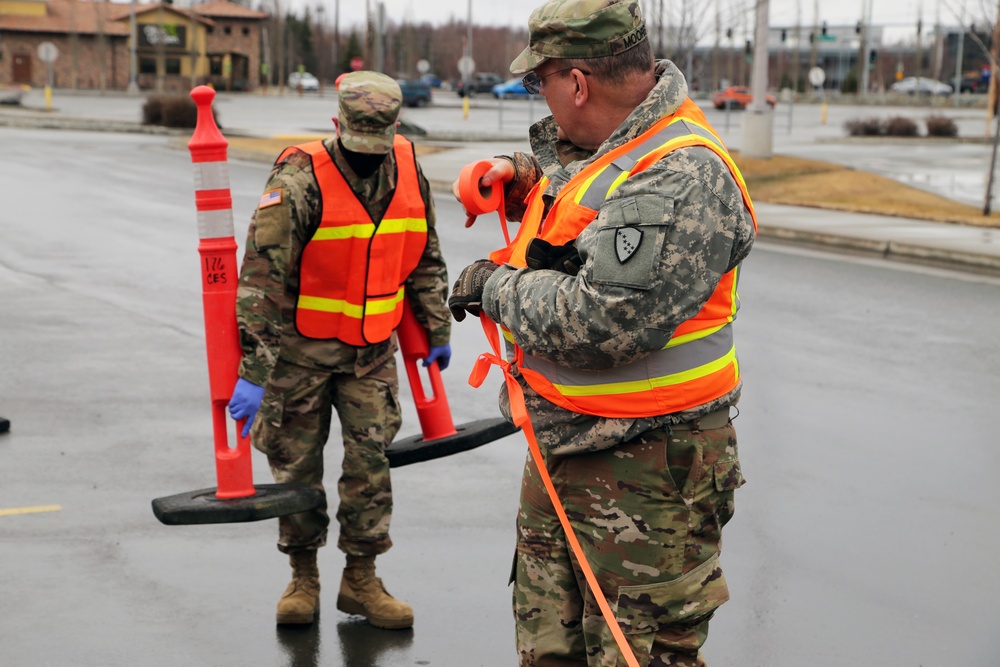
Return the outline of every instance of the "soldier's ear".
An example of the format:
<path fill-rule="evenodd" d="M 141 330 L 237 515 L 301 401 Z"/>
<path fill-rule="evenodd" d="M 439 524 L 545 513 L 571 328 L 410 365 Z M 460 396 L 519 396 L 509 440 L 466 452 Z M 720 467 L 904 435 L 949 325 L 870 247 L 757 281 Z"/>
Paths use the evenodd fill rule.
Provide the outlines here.
<path fill-rule="evenodd" d="M 332 117 L 332 121 L 334 125 L 336 132 L 336 133 L 339 138 L 339 118 L 335 116 L 336 117 Z"/>

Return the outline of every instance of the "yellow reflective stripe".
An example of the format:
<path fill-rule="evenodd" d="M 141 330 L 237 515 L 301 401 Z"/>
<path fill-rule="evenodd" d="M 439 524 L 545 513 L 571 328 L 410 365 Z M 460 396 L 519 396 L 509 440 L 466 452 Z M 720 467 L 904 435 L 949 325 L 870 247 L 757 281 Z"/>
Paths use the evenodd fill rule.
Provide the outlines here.
<path fill-rule="evenodd" d="M 387 234 L 411 232 L 426 232 L 427 228 L 426 218 L 401 218 L 397 219 L 384 219 L 377 228 L 373 223 L 365 223 L 318 228 L 311 240 L 342 240 L 352 238 L 369 238 L 376 234 Z"/>
<path fill-rule="evenodd" d="M 592 176 L 588 177 L 578 189 L 573 201 L 578 204 L 579 204 L 583 197 L 589 189 L 594 180 L 604 173 L 604 171 L 614 163 L 610 162 L 602 168 L 596 171 Z"/>
<path fill-rule="evenodd" d="M 349 303 L 345 300 L 303 295 L 299 295 L 297 308 L 333 313 L 342 313 L 350 317 L 359 319 L 363 316 L 364 310 L 361 305 L 353 304 Z"/>
<path fill-rule="evenodd" d="M 311 240 L 341 240 L 351 238 L 370 238 L 375 232 L 375 225 L 371 223 L 361 223 L 363 224 L 348 225 L 332 227 L 322 227 L 317 230 Z"/>
<path fill-rule="evenodd" d="M 386 314 L 395 311 L 398 305 L 404 297 L 404 289 L 402 286 L 395 295 L 376 299 L 369 299 L 367 305 L 367 313 L 370 315 Z"/>
<path fill-rule="evenodd" d="M 623 171 L 612 183 L 607 192 L 605 199 L 609 196 L 630 176 L 631 172 L 629 171 Z"/>
<path fill-rule="evenodd" d="M 375 233 L 380 234 L 411 232 L 425 232 L 427 229 L 427 221 L 423 218 L 401 218 L 397 219 L 383 219 L 379 225 Z"/>
<path fill-rule="evenodd" d="M 386 297 L 369 299 L 366 306 L 350 303 L 345 300 L 304 295 L 300 295 L 297 304 L 298 308 L 333 313 L 341 313 L 352 318 L 361 319 L 367 311 L 367 315 L 378 315 L 394 312 L 404 296 L 404 289 L 402 286 L 396 294 Z"/>
<path fill-rule="evenodd" d="M 663 349 L 668 349 L 679 345 L 710 336 L 728 325 L 728 323 L 702 330 L 694 331 L 690 333 L 674 337 L 665 345 Z"/>
<path fill-rule="evenodd" d="M 580 386 L 552 384 L 564 396 L 576 396 L 583 397 L 588 396 L 615 395 L 644 392 L 650 389 L 677 385 L 690 381 L 699 379 L 724 368 L 728 365 L 736 361 L 735 345 L 727 353 L 716 360 L 695 368 L 675 374 L 643 380 Z M 736 375 L 738 378 L 738 366 Z"/>

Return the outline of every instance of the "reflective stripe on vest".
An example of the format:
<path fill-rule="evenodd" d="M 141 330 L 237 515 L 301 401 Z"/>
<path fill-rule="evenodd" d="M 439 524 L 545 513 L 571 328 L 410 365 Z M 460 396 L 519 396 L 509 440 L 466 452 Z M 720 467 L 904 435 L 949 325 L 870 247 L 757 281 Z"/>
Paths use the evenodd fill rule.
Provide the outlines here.
<path fill-rule="evenodd" d="M 738 268 L 723 275 L 715 290 L 699 313 L 681 324 L 665 347 L 633 363 L 601 371 L 584 371 L 563 366 L 529 354 L 515 345 L 512 352 L 528 384 L 548 400 L 574 412 L 609 417 L 649 417 L 692 409 L 727 394 L 738 385 L 740 377 L 732 326 L 738 307 Z M 720 139 L 710 130 L 700 110 L 688 99 L 675 115 L 659 122 L 644 134 L 589 165 L 562 188 L 544 221 L 528 218 L 527 211 L 522 227 L 535 233 L 516 238 L 510 247 L 497 253 L 507 261 L 523 268 L 525 249 L 535 234 L 557 245 L 575 238 L 596 216 L 604 201 L 631 175 L 641 172 L 675 149 L 701 145 L 715 152 L 727 165 L 742 192 L 744 203 L 756 226 L 755 214 L 743 179 Z M 526 210 L 540 216 L 542 188 L 537 188 Z"/>
<path fill-rule="evenodd" d="M 387 340 L 402 318 L 405 280 L 419 263 L 426 245 L 427 225 L 425 204 L 422 198 L 412 144 L 398 135 L 393 145 L 397 170 L 397 186 L 383 219 L 376 225 L 340 172 L 322 142 L 312 142 L 296 147 L 311 155 L 323 202 L 321 223 L 302 251 L 299 294 L 296 310 L 296 327 L 303 336 L 322 339 L 337 339 L 357 347 Z"/>

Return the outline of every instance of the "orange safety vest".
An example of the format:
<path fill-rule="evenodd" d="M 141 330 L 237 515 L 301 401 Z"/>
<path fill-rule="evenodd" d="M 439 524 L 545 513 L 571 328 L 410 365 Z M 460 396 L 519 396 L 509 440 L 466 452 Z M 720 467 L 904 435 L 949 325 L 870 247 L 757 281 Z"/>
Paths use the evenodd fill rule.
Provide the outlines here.
<path fill-rule="evenodd" d="M 527 353 L 513 342 L 509 333 L 505 333 L 523 377 L 536 392 L 555 404 L 579 413 L 618 418 L 650 417 L 688 410 L 730 393 L 739 383 L 740 375 L 731 326 L 739 306 L 736 289 L 739 267 L 723 275 L 712 295 L 696 315 L 679 325 L 666 347 L 632 363 L 598 372 L 570 368 Z M 544 202 L 542 196 L 549 182 L 544 176 L 528 196 L 526 210 L 517 235 L 510 245 L 489 255 L 494 262 L 526 267 L 525 252 L 530 241 L 537 236 L 556 246 L 575 240 L 581 231 L 595 219 L 602 204 L 629 176 L 640 172 L 680 147 L 703 146 L 715 152 L 726 164 L 741 190 L 744 204 L 756 225 L 756 215 L 744 180 L 720 138 L 713 132 L 700 109 L 688 98 L 674 114 L 663 119 L 641 135 L 598 158 L 564 185 L 543 221 Z"/>
<path fill-rule="evenodd" d="M 413 144 L 397 134 L 393 147 L 397 168 L 397 186 L 387 211 L 380 222 L 375 223 L 339 170 L 321 140 L 294 147 L 311 155 L 315 174 L 322 197 L 321 223 L 302 251 L 299 292 L 296 311 L 296 327 L 304 337 L 322 339 L 337 339 L 353 346 L 364 346 L 388 340 L 403 315 L 404 283 L 421 260 L 427 241 L 426 205 L 421 196 Z"/>

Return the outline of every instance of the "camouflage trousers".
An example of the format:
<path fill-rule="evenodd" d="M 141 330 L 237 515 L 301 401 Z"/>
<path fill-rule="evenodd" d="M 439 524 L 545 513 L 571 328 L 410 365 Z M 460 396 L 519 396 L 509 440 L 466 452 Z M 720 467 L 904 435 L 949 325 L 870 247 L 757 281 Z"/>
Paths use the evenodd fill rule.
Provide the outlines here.
<path fill-rule="evenodd" d="M 554 486 L 588 561 L 640 665 L 655 667 L 703 667 L 700 650 L 707 637 L 709 618 L 730 595 L 718 562 L 722 529 L 734 512 L 734 490 L 743 484 L 732 423 L 706 431 L 653 430 L 615 448 L 581 455 L 548 456 L 547 464 Z M 522 667 L 616 666 L 626 665 L 568 542 L 530 454 L 522 479 L 513 598 L 517 646 Z"/>
<path fill-rule="evenodd" d="M 398 377 L 395 360 L 391 356 L 386 363 L 362 377 L 318 371 L 279 359 L 270 376 L 260 410 L 251 432 L 253 445 L 267 456 L 276 483 L 303 483 L 324 492 L 324 500 L 318 509 L 279 518 L 278 549 L 285 553 L 322 547 L 326 542 L 329 523 L 323 480 L 324 470 L 324 451 L 331 429 L 332 412 L 336 410 L 341 426 L 344 455 L 338 484 L 339 502 L 337 517 L 340 527 L 338 547 L 347 554 L 361 556 L 382 554 L 390 548 L 389 527 L 392 509 L 392 494 L 388 461 L 384 452 L 402 425 L 398 403 Z"/>

